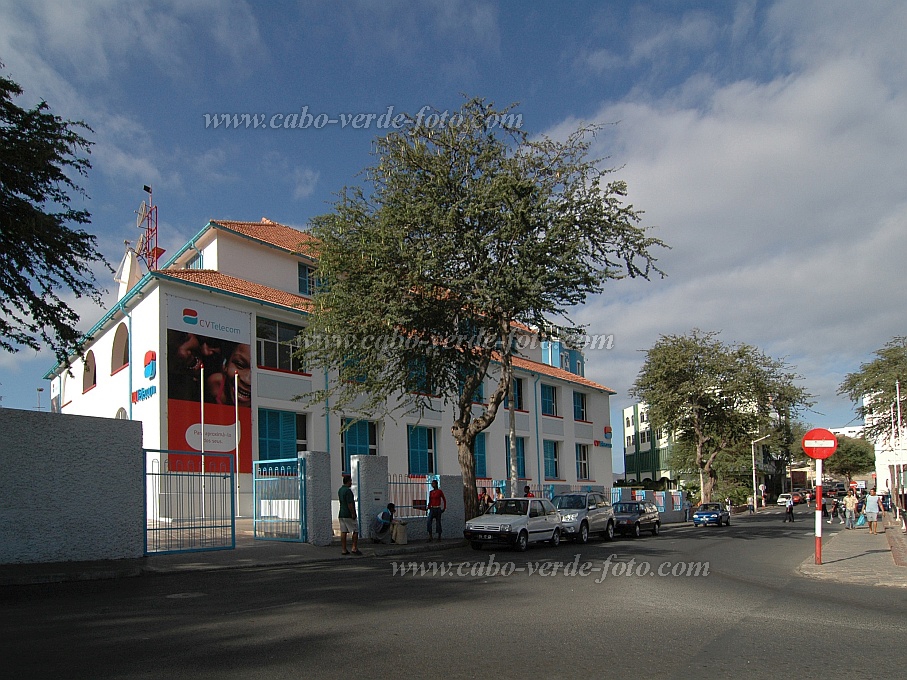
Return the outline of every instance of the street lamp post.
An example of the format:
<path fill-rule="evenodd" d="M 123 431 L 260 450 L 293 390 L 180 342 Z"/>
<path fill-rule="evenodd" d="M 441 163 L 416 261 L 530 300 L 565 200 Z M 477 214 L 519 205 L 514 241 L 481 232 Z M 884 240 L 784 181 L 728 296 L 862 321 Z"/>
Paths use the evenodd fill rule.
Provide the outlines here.
<path fill-rule="evenodd" d="M 755 463 L 755 444 L 767 438 L 772 435 L 768 434 L 760 438 L 751 441 L 752 465 L 753 500 L 754 510 L 758 510 L 757 491 L 756 465 Z"/>
<path fill-rule="evenodd" d="M 38 387 L 37 390 L 37 405 L 36 410 L 39 411 L 41 410 L 41 394 L 44 390 L 44 388 L 42 387 Z"/>

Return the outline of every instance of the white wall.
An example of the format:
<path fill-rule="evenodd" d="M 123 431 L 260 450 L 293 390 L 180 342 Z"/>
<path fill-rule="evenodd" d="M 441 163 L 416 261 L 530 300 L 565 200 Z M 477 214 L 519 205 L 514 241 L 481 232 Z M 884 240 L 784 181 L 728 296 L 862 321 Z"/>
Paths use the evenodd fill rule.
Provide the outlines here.
<path fill-rule="evenodd" d="M 145 517 L 142 501 L 143 475 L 142 427 L 140 422 L 5 409 L 0 409 L 0 433 L 5 434 L 0 456 L 0 563 L 30 563 L 132 558 L 143 556 Z"/>

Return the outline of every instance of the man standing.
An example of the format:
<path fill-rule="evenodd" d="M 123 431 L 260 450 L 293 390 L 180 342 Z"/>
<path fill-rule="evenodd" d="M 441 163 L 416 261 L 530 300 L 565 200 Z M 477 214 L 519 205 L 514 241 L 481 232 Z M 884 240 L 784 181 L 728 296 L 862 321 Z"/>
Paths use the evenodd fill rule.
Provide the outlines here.
<path fill-rule="evenodd" d="M 856 512 L 857 500 L 852 489 L 847 492 L 849 494 L 844 498 L 845 520 L 845 529 L 854 529 Z"/>
<path fill-rule="evenodd" d="M 343 483 L 338 492 L 339 506 L 338 518 L 340 526 L 342 555 L 363 555 L 358 549 L 358 527 L 355 500 L 351 487 L 352 483 L 351 475 L 343 475 Z M 352 533 L 351 552 L 347 551 L 347 533 Z"/>
<path fill-rule="evenodd" d="M 877 525 L 878 519 L 883 515 L 880 499 L 876 494 L 876 489 L 874 488 L 870 491 L 870 495 L 866 498 L 865 509 L 866 520 L 870 530 L 870 534 L 878 534 Z"/>
<path fill-rule="evenodd" d="M 794 522 L 794 503 L 792 494 L 787 497 L 786 503 L 786 511 L 785 522 Z"/>
<path fill-rule="evenodd" d="M 429 493 L 428 504 L 428 516 L 427 529 L 429 542 L 433 541 L 433 520 L 436 524 L 438 540 L 441 540 L 442 530 L 441 516 L 446 509 L 446 498 L 443 491 L 439 489 L 438 480 L 434 478 L 431 482 L 432 489 Z"/>

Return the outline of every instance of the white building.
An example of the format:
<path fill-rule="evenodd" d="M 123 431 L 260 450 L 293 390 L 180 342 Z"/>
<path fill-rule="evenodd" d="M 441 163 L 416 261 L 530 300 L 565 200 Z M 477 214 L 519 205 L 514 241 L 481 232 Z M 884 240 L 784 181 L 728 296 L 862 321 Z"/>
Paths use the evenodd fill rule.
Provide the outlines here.
<path fill-rule="evenodd" d="M 75 359 L 70 372 L 58 365 L 48 372 L 53 411 L 142 420 L 146 449 L 234 453 L 239 440 L 240 515 L 251 511 L 250 482 L 253 461 L 292 457 L 301 450 L 327 451 L 332 458 L 332 483 L 337 488 L 353 454 L 386 455 L 390 473 L 411 475 L 459 474 L 456 447 L 451 435 L 452 413 L 403 414 L 380 421 L 361 420 L 355 413 L 333 414 L 324 403 L 309 405 L 293 398 L 324 387 L 332 377 L 308 373 L 291 358 L 297 331 L 305 325 L 315 266 L 311 234 L 263 219 L 259 222 L 212 221 L 206 225 L 161 268 L 147 273 L 135 285 L 122 284 L 119 302 L 92 327 L 84 359 Z M 528 484 L 584 484 L 610 486 L 612 478 L 609 396 L 615 392 L 584 377 L 582 353 L 553 342 L 535 342 L 516 359 L 516 423 L 519 476 Z M 476 440 L 476 465 L 481 484 L 508 478 L 507 417 L 501 417 Z M 486 394 L 495 377 L 486 379 Z"/>

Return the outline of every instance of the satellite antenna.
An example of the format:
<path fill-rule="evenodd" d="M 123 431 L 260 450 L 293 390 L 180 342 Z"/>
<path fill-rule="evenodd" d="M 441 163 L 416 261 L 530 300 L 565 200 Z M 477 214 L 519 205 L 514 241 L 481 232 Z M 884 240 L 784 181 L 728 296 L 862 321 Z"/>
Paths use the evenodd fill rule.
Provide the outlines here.
<path fill-rule="evenodd" d="M 145 184 L 143 188 L 148 194 L 148 203 L 142 201 L 136 213 L 137 217 L 136 223 L 138 228 L 144 230 L 138 241 L 136 250 L 137 254 L 145 263 L 149 271 L 157 269 L 159 257 L 166 251 L 158 247 L 158 217 L 157 208 L 153 203 L 151 186 Z"/>

